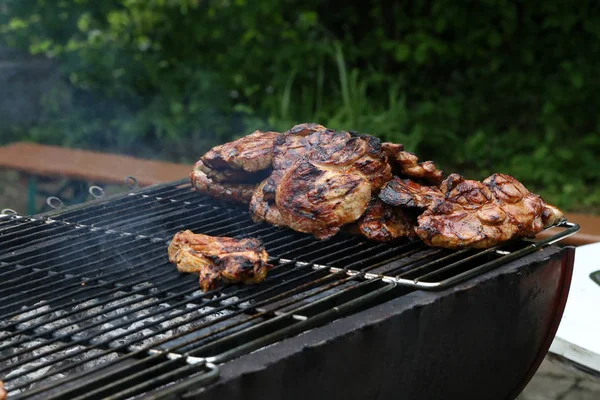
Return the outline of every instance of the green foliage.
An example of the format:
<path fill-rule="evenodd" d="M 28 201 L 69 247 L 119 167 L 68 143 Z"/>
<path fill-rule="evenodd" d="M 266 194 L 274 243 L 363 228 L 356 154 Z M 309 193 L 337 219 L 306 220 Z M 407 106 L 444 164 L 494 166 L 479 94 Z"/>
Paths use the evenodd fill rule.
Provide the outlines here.
<path fill-rule="evenodd" d="M 591 0 L 579 2 L 577 6 L 556 0 L 539 3 L 501 0 L 470 2 L 443 0 L 416 0 L 411 2 L 318 0 L 11 0 L 0 11 L 0 38 L 5 44 L 59 60 L 72 92 L 46 94 L 43 120 L 26 131 L 31 140 L 146 155 L 157 154 L 171 159 L 191 161 L 212 145 L 260 128 L 286 129 L 296 122 L 315 121 L 337 129 L 353 129 L 403 143 L 411 150 L 436 161 L 447 171 L 456 171 L 473 178 L 482 178 L 496 171 L 512 174 L 549 200 L 569 209 L 600 210 L 600 131 L 596 114 L 600 101 L 595 94 L 600 77 L 600 7 Z M 15 138 L 21 131 L 16 128 L 3 137 Z"/>

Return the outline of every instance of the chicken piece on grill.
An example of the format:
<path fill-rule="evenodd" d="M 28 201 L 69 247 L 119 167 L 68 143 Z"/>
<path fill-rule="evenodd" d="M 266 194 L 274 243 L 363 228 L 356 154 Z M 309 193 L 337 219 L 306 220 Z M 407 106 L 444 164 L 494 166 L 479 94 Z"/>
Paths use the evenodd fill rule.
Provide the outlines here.
<path fill-rule="evenodd" d="M 232 142 L 214 147 L 201 157 L 201 161 L 208 167 L 216 170 L 225 169 L 242 170 L 248 172 L 255 172 L 270 168 L 272 161 L 272 155 L 274 143 L 280 133 L 276 132 L 269 132 L 255 131 L 255 132 Z"/>
<path fill-rule="evenodd" d="M 365 211 L 371 196 L 371 192 L 367 181 L 359 175 L 320 167 L 306 160 L 297 163 L 294 167 L 286 172 L 277 188 L 276 197 L 276 203 L 281 215 L 287 226 L 299 232 L 310 233 L 320 239 L 326 239 L 336 234 L 342 226 L 356 221 Z"/>
<path fill-rule="evenodd" d="M 360 234 L 371 240 L 383 242 L 392 240 L 401 237 L 407 237 L 414 236 L 415 217 L 411 215 L 401 208 L 389 206 L 376 197 L 372 197 L 371 201 L 368 206 L 365 212 L 355 224 L 350 227 L 353 233 Z"/>
<path fill-rule="evenodd" d="M 396 177 L 385 185 L 379 194 L 379 198 L 385 203 L 392 206 L 401 207 L 430 208 L 443 201 L 443 195 L 439 187 L 422 185 L 409 179 L 403 179 Z"/>
<path fill-rule="evenodd" d="M 216 198 L 229 201 L 243 203 L 249 203 L 256 187 L 256 184 L 230 184 L 217 182 L 210 178 L 205 171 L 207 170 L 202 161 L 198 161 L 190 175 L 191 185 L 197 190 L 201 192 L 206 193 Z"/>
<path fill-rule="evenodd" d="M 384 183 L 391 179 L 391 169 L 378 139 L 367 135 L 359 135 L 346 132 L 320 131 L 305 137 L 310 149 L 297 160 L 289 159 L 290 168 L 286 168 L 276 184 L 275 202 L 286 225 L 297 231 L 309 233 L 320 239 L 331 237 L 339 231 L 341 226 L 355 222 L 365 211 L 370 201 L 372 194 L 376 194 Z M 279 170 L 275 168 L 274 173 Z"/>
<path fill-rule="evenodd" d="M 482 182 L 463 179 L 459 174 L 452 174 L 441 184 L 441 190 L 444 195 L 444 201 L 426 210 L 418 219 L 417 234 L 426 244 L 438 247 L 453 248 L 469 247 L 478 248 L 487 248 L 513 238 L 534 236 L 544 228 L 562 220 L 562 212 L 554 207 L 547 205 L 539 196 L 529 192 L 521 183 L 511 176 L 500 174 L 494 174 Z"/>
<path fill-rule="evenodd" d="M 405 151 L 403 145 L 386 142 L 382 144 L 383 151 L 387 154 L 390 164 L 392 164 L 394 174 L 401 176 L 424 181 L 438 186 L 443 180 L 443 175 L 442 171 L 438 169 L 434 162 L 430 161 L 420 162 L 418 158 L 415 154 Z"/>
<path fill-rule="evenodd" d="M 215 289 L 221 279 L 233 283 L 240 282 L 248 284 L 262 282 L 265 278 L 267 273 L 272 267 L 268 262 L 268 255 L 260 240 L 252 238 L 244 239 L 238 239 L 226 237 L 215 237 L 199 234 L 186 230 L 177 233 L 172 240 L 168 249 L 169 260 L 176 265 L 179 272 L 199 273 L 201 290 L 206 291 Z"/>

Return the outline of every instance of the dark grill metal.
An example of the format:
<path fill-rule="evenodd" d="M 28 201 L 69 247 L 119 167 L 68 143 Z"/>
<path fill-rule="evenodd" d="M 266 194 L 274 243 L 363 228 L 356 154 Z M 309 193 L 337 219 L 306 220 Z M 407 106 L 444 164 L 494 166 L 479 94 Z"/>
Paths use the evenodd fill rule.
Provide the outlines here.
<path fill-rule="evenodd" d="M 219 365 L 283 339 L 416 289 L 443 287 L 525 254 L 575 232 L 576 225 L 568 225 L 564 232 L 540 244 L 519 241 L 482 251 L 464 250 L 455 252 L 425 247 L 421 241 L 400 241 L 384 244 L 368 242 L 359 237 L 340 235 L 333 240 L 318 241 L 306 235 L 252 222 L 245 208 L 221 203 L 192 191 L 187 183 L 182 181 L 34 217 L 6 216 L 0 220 L 0 341 L 0 376 L 13 398 L 67 398 L 92 397 L 127 398 L 142 394 L 150 398 L 159 398 L 196 389 L 218 378 Z M 180 274 L 168 261 L 166 250 L 170 238 L 181 229 L 212 235 L 261 238 L 276 265 L 262 284 L 249 286 L 230 285 L 208 293 L 200 292 L 196 275 Z"/>

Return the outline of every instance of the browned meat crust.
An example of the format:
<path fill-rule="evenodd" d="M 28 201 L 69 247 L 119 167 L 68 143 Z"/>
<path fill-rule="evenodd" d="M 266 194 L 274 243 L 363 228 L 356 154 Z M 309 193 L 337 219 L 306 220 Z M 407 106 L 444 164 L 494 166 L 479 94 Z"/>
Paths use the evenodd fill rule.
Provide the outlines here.
<path fill-rule="evenodd" d="M 319 131 L 297 141 L 288 141 L 297 153 L 300 148 L 301 157 L 294 161 L 289 151 L 284 152 L 288 157 L 282 157 L 271 176 L 271 182 L 276 187 L 275 202 L 286 225 L 300 232 L 311 233 L 321 239 L 330 237 L 337 233 L 341 226 L 354 222 L 364 213 L 373 193 L 377 193 L 383 184 L 391 178 L 391 169 L 381 149 L 379 140 L 370 136 L 353 134 L 347 132 Z M 279 169 L 280 165 L 287 168 Z M 304 138 L 308 146 L 304 145 Z"/>
<path fill-rule="evenodd" d="M 368 205 L 371 194 L 368 181 L 356 174 L 342 172 L 318 166 L 306 160 L 297 163 L 285 173 L 276 191 L 276 203 L 281 215 L 287 226 L 300 232 L 310 233 L 321 240 L 335 235 L 339 231 L 340 226 L 354 222 L 362 215 Z"/>
<path fill-rule="evenodd" d="M 444 196 L 444 201 L 427 210 L 419 217 L 416 234 L 429 245 L 438 247 L 455 248 L 467 247 L 480 248 L 487 248 L 513 238 L 533 236 L 538 233 L 545 227 L 562 219 L 562 212 L 551 206 L 547 206 L 539 196 L 531 193 L 513 177 L 501 174 L 494 174 L 482 182 L 467 180 L 456 174 L 451 174 L 442 184 L 441 189 Z"/>
<path fill-rule="evenodd" d="M 403 179 L 396 177 L 385 185 L 379 194 L 379 198 L 385 203 L 392 206 L 403 207 L 430 208 L 443 201 L 443 196 L 441 191 L 438 187 L 422 185 L 409 179 Z"/>
<path fill-rule="evenodd" d="M 283 134 L 289 134 L 302 136 L 306 136 L 315 132 L 327 130 L 324 126 L 314 123 L 303 123 L 294 126 Z"/>
<path fill-rule="evenodd" d="M 386 142 L 382 144 L 382 149 L 387 155 L 389 160 L 392 165 L 394 173 L 400 176 L 422 180 L 435 185 L 439 185 L 443 179 L 443 174 L 432 161 L 419 162 L 418 158 L 415 154 L 405 151 L 404 150 L 403 145 Z"/>
<path fill-rule="evenodd" d="M 401 208 L 389 206 L 376 197 L 373 197 L 362 217 L 356 223 L 356 233 L 361 234 L 371 240 L 385 242 L 401 237 L 414 236 L 415 218 Z"/>
<path fill-rule="evenodd" d="M 273 170 L 263 186 L 263 191 L 266 199 L 271 200 L 275 200 L 275 192 L 278 185 L 286 170 L 292 167 L 296 161 L 302 157 L 310 150 L 311 146 L 309 142 L 302 136 L 298 134 L 284 133 L 278 137 L 275 143 L 273 151 Z M 296 126 L 287 132 L 297 131 Z"/>
<path fill-rule="evenodd" d="M 216 198 L 229 201 L 243 203 L 249 203 L 255 190 L 256 184 L 228 184 L 216 182 L 209 178 L 203 170 L 205 168 L 202 161 L 198 161 L 190 175 L 191 184 L 198 191 L 209 194 Z"/>
<path fill-rule="evenodd" d="M 250 213 L 254 222 L 263 222 L 263 221 L 276 226 L 286 226 L 286 224 L 282 217 L 280 212 L 273 200 L 266 199 L 263 189 L 267 181 L 266 179 L 259 185 L 258 185 L 253 194 L 250 204 Z"/>
<path fill-rule="evenodd" d="M 208 151 L 201 159 L 207 167 L 215 169 L 228 169 L 241 170 L 249 172 L 254 172 L 266 169 L 271 167 L 274 142 L 281 133 L 255 131 L 255 132 L 232 142 L 217 146 Z"/>
<path fill-rule="evenodd" d="M 176 265 L 180 272 L 187 272 L 198 273 L 200 277 L 200 286 L 203 291 L 215 289 L 221 279 L 229 282 L 258 283 L 264 280 L 267 273 L 272 267 L 268 262 L 268 255 L 260 240 L 252 238 L 244 239 L 237 239 L 225 237 L 213 237 L 194 233 L 188 230 L 176 233 L 168 248 L 169 260 Z"/>

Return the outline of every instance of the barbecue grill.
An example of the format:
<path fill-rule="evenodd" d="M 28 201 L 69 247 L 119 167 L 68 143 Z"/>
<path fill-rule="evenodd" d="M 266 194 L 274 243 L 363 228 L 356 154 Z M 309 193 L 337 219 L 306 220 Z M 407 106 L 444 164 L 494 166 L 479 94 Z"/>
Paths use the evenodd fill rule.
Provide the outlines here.
<path fill-rule="evenodd" d="M 405 239 L 390 243 L 374 243 L 345 233 L 323 242 L 303 234 L 252 222 L 246 208 L 221 202 L 192 191 L 188 182 L 178 181 L 28 217 L 7 214 L 0 217 L 0 376 L 11 398 L 65 399 L 92 398 L 304 399 L 311 398 L 378 399 L 400 398 L 407 399 L 514 399 L 530 379 L 548 350 L 563 312 L 572 272 L 574 248 L 551 245 L 578 230 L 577 225 L 564 222 L 560 233 L 542 241 L 523 239 L 484 250 L 447 250 L 426 247 L 421 241 Z M 227 285 L 206 294 L 199 290 L 197 275 L 179 273 L 168 260 L 166 249 L 171 236 L 185 228 L 201 234 L 262 238 L 275 266 L 264 282 L 256 285 Z"/>

